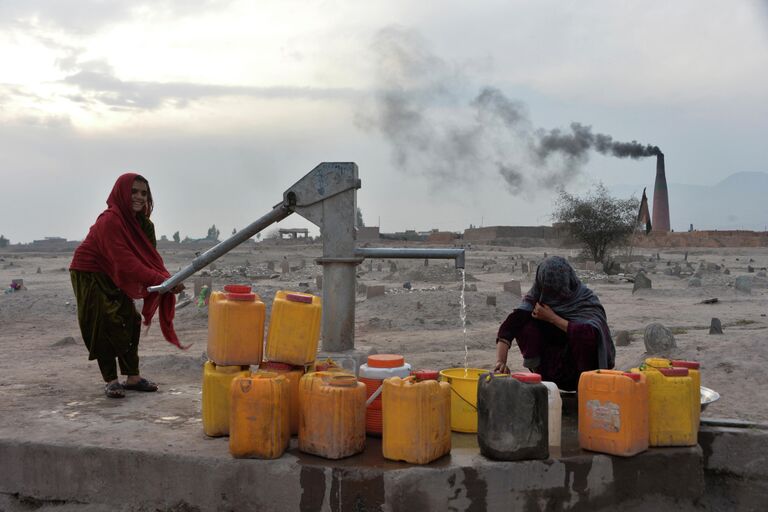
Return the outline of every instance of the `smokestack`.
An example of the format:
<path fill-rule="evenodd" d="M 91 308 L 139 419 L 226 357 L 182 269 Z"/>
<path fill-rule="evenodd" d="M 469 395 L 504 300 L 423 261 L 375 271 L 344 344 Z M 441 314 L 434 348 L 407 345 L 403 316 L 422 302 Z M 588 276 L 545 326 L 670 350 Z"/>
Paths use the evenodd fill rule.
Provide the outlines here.
<path fill-rule="evenodd" d="M 652 222 L 653 230 L 659 232 L 670 232 L 670 221 L 668 192 L 665 171 L 664 155 L 659 151 L 657 154 L 657 169 L 654 190 L 653 201 Z"/>

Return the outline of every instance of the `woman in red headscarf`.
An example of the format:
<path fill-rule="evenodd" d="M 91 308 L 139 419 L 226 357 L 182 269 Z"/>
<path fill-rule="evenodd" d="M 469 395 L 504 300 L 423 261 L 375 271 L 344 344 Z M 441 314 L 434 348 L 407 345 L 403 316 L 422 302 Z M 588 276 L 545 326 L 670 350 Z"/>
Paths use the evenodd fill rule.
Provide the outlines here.
<path fill-rule="evenodd" d="M 71 278 L 77 302 L 78 319 L 82 335 L 89 352 L 89 360 L 97 359 L 105 384 L 106 397 L 121 398 L 125 396 L 124 390 L 157 391 L 157 385 L 141 376 L 139 372 L 138 347 L 142 315 L 147 327 L 158 308 L 162 333 L 169 342 L 181 348 L 172 324 L 175 308 L 175 294 L 184 289 L 183 285 L 176 286 L 170 294 L 148 293 L 147 288 L 161 283 L 170 276 L 157 249 L 154 226 L 150 219 L 153 208 L 153 201 L 148 181 L 136 173 L 125 173 L 118 178 L 107 200 L 108 208 L 100 214 L 84 241 L 76 248 L 70 268 Z M 133 299 L 143 299 L 142 314 L 137 314 Z M 118 380 L 117 364 L 127 379 L 122 385 Z"/>

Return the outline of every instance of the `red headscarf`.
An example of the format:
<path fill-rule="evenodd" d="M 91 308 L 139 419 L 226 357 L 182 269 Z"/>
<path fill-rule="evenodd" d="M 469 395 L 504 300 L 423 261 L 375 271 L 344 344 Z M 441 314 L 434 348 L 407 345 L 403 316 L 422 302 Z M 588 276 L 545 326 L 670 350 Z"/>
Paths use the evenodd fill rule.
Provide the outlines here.
<path fill-rule="evenodd" d="M 118 178 L 107 200 L 108 208 L 100 214 L 84 241 L 80 244 L 74 254 L 70 269 L 91 272 L 103 272 L 127 295 L 133 299 L 144 299 L 142 313 L 145 325 L 149 325 L 156 311 L 160 309 L 160 322 L 161 330 L 166 340 L 180 348 L 188 348 L 181 345 L 173 327 L 173 320 L 175 313 L 175 296 L 171 293 L 160 294 L 147 292 L 147 287 L 160 284 L 170 276 L 164 265 L 162 258 L 143 230 L 135 213 L 132 209 L 132 185 L 139 175 L 135 173 L 125 173 Z"/>

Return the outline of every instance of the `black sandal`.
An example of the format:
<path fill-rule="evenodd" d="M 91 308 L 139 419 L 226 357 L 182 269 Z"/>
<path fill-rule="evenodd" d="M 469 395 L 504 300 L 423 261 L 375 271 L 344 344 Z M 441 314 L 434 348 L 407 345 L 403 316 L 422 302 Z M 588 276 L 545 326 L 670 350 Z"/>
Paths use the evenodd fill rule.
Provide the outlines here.
<path fill-rule="evenodd" d="M 115 382 L 106 384 L 105 389 L 105 394 L 107 398 L 124 398 L 125 396 L 124 387 L 118 382 Z"/>
<path fill-rule="evenodd" d="M 153 392 L 157 391 L 158 387 L 156 384 L 144 378 L 143 377 L 140 381 L 134 384 L 128 384 L 127 381 L 121 386 L 125 389 L 128 390 L 147 392 Z"/>

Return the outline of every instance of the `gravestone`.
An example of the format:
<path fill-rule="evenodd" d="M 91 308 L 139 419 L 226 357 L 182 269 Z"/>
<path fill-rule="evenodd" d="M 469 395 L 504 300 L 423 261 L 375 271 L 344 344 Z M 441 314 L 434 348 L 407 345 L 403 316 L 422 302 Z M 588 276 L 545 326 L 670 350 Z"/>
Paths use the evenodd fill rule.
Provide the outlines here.
<path fill-rule="evenodd" d="M 638 290 L 645 289 L 652 289 L 652 281 L 646 275 L 644 271 L 639 271 L 634 278 L 634 284 L 633 288 L 632 293 L 634 293 Z"/>
<path fill-rule="evenodd" d="M 490 295 L 486 297 L 486 305 L 495 307 L 497 304 L 496 296 Z"/>
<path fill-rule="evenodd" d="M 375 297 L 384 296 L 385 294 L 385 285 L 373 285 L 367 287 L 366 294 L 367 300 Z"/>
<path fill-rule="evenodd" d="M 604 270 L 604 264 L 601 262 L 597 262 L 595 265 L 595 270 L 598 272 L 603 272 Z"/>
<path fill-rule="evenodd" d="M 628 346 L 631 341 L 631 335 L 627 330 L 622 330 L 617 332 L 614 338 L 616 346 Z"/>
<path fill-rule="evenodd" d="M 285 275 L 289 273 L 290 271 L 290 266 L 288 260 L 284 258 L 281 262 L 281 273 Z"/>
<path fill-rule="evenodd" d="M 429 266 L 429 259 L 427 258 L 426 257 L 424 261 L 424 265 L 425 267 Z"/>
<path fill-rule="evenodd" d="M 323 280 L 323 276 L 321 275 L 317 276 L 316 276 L 315 280 L 316 282 L 316 286 L 318 290 L 322 290 Z"/>
<path fill-rule="evenodd" d="M 521 289 L 521 285 L 520 281 L 512 280 L 503 283 L 503 289 L 505 292 L 509 292 L 518 297 L 522 295 Z"/>
<path fill-rule="evenodd" d="M 267 264 L 267 269 L 271 271 L 274 271 L 275 269 L 275 265 L 274 261 L 268 261 Z"/>
<path fill-rule="evenodd" d="M 735 289 L 741 292 L 751 294 L 752 284 L 752 280 L 751 276 L 738 276 L 735 280 L 734 285 Z"/>
<path fill-rule="evenodd" d="M 659 323 L 652 323 L 647 326 L 644 333 L 644 342 L 647 354 L 663 354 L 667 352 L 672 348 L 676 348 L 676 344 L 673 333 L 666 327 Z"/>
<path fill-rule="evenodd" d="M 710 324 L 709 334 L 711 335 L 716 334 L 714 335 L 723 334 L 723 330 L 722 325 L 720 319 L 713 317 L 711 320 L 711 326 Z"/>
<path fill-rule="evenodd" d="M 395 262 L 391 262 L 389 263 L 390 267 L 390 273 L 394 273 L 397 272 L 398 268 L 396 263 Z"/>

